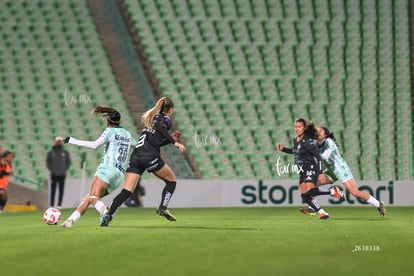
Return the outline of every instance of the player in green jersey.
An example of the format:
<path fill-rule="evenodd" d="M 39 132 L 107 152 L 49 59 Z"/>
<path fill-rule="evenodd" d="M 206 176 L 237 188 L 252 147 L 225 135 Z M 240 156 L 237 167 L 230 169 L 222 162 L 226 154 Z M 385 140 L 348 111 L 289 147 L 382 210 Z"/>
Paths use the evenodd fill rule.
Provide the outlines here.
<path fill-rule="evenodd" d="M 104 155 L 100 164 L 97 169 L 91 184 L 89 192 L 83 199 L 77 208 L 65 222 L 60 225 L 62 227 L 70 227 L 86 212 L 89 205 L 92 204 L 101 216 L 105 210 L 105 205 L 100 198 L 112 192 L 123 183 L 127 165 L 128 155 L 131 146 L 135 146 L 137 142 L 132 136 L 130 132 L 120 126 L 121 116 L 119 112 L 111 108 L 98 106 L 93 111 L 94 114 L 100 114 L 106 117 L 106 121 L 107 127 L 101 135 L 96 141 L 86 141 L 78 140 L 72 137 L 66 137 L 63 142 L 94 149 L 104 144 Z"/>
<path fill-rule="evenodd" d="M 319 175 L 318 182 L 318 186 L 332 183 L 338 180 L 342 182 L 346 189 L 354 196 L 366 201 L 377 208 L 380 216 L 385 216 L 386 213 L 383 202 L 378 200 L 368 193 L 358 189 L 356 182 L 347 163 L 340 154 L 337 146 L 334 134 L 325 127 L 319 127 L 318 130 L 318 143 L 317 143 L 320 155 L 325 164 L 326 170 L 324 173 Z M 310 209 L 308 212 L 312 212 Z"/>

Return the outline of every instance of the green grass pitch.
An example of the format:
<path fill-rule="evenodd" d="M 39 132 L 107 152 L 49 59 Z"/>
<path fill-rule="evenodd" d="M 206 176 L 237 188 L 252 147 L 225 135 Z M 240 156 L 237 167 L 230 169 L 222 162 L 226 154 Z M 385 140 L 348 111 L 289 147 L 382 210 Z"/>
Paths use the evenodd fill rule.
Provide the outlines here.
<path fill-rule="evenodd" d="M 333 219 L 326 221 L 300 214 L 297 208 L 264 208 L 170 209 L 177 218 L 177 222 L 170 222 L 156 215 L 154 209 L 122 208 L 108 228 L 98 227 L 99 216 L 92 208 L 71 228 L 64 229 L 56 226 L 49 226 L 42 222 L 42 211 L 0 214 L 0 274 L 5 275 L 377 275 L 414 275 L 414 207 L 388 207 L 386 218 L 379 217 L 375 208 L 363 207 L 326 207 Z M 66 219 L 73 209 L 61 211 Z"/>

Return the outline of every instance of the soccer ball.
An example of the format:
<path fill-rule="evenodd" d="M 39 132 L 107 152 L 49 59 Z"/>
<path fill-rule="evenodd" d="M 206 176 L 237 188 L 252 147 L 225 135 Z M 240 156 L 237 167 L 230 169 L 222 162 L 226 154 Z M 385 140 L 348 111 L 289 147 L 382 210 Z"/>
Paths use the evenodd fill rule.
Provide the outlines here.
<path fill-rule="evenodd" d="M 62 216 L 61 212 L 58 209 L 54 208 L 49 208 L 44 212 L 43 216 L 43 220 L 46 224 L 51 225 L 55 225 L 61 220 Z"/>

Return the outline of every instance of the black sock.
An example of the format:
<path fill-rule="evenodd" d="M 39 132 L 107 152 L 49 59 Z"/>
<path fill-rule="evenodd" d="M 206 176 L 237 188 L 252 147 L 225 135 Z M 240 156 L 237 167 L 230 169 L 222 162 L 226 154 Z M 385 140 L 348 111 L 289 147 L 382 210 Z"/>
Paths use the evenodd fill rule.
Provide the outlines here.
<path fill-rule="evenodd" d="M 330 191 L 328 190 L 322 190 L 318 188 L 313 188 L 309 190 L 306 194 L 307 194 L 312 197 L 312 196 L 323 195 L 329 195 L 330 193 Z"/>
<path fill-rule="evenodd" d="M 116 196 L 112 202 L 108 213 L 112 216 L 113 216 L 126 199 L 127 199 L 131 196 L 131 192 L 125 189 L 121 189 L 123 190 Z"/>
<path fill-rule="evenodd" d="M 6 205 L 7 200 L 6 200 L 2 198 L 0 198 L 0 210 L 3 210 L 5 205 Z"/>
<path fill-rule="evenodd" d="M 311 196 L 307 193 L 301 195 L 303 200 L 314 210 L 317 212 L 322 208 L 320 206 L 316 206 L 313 201 Z"/>
<path fill-rule="evenodd" d="M 160 209 L 166 210 L 168 206 L 169 201 L 171 198 L 175 190 L 176 186 L 176 182 L 166 182 L 166 184 L 162 192 L 162 196 L 161 201 L 159 208 Z"/>

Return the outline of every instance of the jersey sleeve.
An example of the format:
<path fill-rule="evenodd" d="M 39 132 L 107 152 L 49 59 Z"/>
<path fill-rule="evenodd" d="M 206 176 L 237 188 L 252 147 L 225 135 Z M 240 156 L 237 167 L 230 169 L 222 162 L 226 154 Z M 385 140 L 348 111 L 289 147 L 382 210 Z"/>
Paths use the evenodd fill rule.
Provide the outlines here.
<path fill-rule="evenodd" d="M 294 154 L 295 153 L 293 148 L 291 148 L 283 147 L 282 152 L 290 154 Z M 295 139 L 297 138 L 293 139 L 293 146 L 295 143 Z"/>
<path fill-rule="evenodd" d="M 106 128 L 105 130 L 98 139 L 94 141 L 90 141 L 78 140 L 72 137 L 70 137 L 69 142 L 71 144 L 85 147 L 95 149 L 108 141 L 111 136 L 111 128 Z"/>
<path fill-rule="evenodd" d="M 293 154 L 293 149 L 291 148 L 283 147 L 282 152 L 290 154 Z"/>
<path fill-rule="evenodd" d="M 165 116 L 157 126 L 157 128 L 156 130 L 160 132 L 162 136 L 167 140 L 161 144 L 164 145 L 165 145 L 170 143 L 174 145 L 175 141 L 172 136 L 168 132 L 171 126 L 171 121 L 169 117 Z"/>
<path fill-rule="evenodd" d="M 321 154 L 321 158 L 326 161 L 330 158 L 331 155 L 335 150 L 337 148 L 335 143 L 332 139 L 328 138 L 325 140 L 325 144 L 326 146 L 324 150 Z"/>
<path fill-rule="evenodd" d="M 171 135 L 169 133 L 166 127 L 161 125 L 160 125 L 157 130 L 159 131 L 166 140 L 166 141 L 161 144 L 165 145 L 170 143 L 173 144 L 175 143 L 175 141 Z"/>

